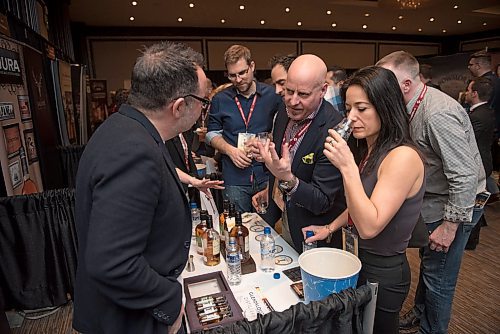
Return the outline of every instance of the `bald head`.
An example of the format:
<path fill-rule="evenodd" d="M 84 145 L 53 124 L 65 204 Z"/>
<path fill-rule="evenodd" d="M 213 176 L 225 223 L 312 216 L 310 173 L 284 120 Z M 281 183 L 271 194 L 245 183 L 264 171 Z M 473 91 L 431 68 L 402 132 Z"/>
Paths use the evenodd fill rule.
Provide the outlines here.
<path fill-rule="evenodd" d="M 298 57 L 293 61 L 288 71 L 288 77 L 291 77 L 299 79 L 302 81 L 307 81 L 314 84 L 316 87 L 324 84 L 327 71 L 327 67 L 325 63 L 322 59 L 315 55 L 310 54 L 306 54 Z"/>
<path fill-rule="evenodd" d="M 288 71 L 288 75 L 285 87 L 285 96 L 284 100 L 287 107 L 288 116 L 295 121 L 299 121 L 304 119 L 317 110 L 323 101 L 323 98 L 326 92 L 327 86 L 325 79 L 327 68 L 322 59 L 314 55 L 308 54 L 299 57 L 293 61 Z"/>

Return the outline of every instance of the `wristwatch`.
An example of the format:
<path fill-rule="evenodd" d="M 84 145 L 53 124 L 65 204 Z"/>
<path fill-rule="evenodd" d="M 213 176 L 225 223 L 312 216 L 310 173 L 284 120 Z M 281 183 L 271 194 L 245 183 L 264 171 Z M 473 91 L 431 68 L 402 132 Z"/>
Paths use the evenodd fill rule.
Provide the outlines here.
<path fill-rule="evenodd" d="M 290 181 L 284 181 L 280 180 L 278 183 L 279 188 L 286 192 L 288 192 L 292 190 L 295 186 L 297 183 L 297 178 L 294 174 L 293 177 Z"/>

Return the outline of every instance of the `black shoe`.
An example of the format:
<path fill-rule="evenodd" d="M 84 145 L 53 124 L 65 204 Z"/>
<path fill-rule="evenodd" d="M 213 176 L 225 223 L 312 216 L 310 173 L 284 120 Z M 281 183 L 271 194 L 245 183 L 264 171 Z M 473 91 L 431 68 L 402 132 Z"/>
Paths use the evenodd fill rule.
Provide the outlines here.
<path fill-rule="evenodd" d="M 399 329 L 402 330 L 410 330 L 414 328 L 418 330 L 420 323 L 420 319 L 418 314 L 414 307 L 405 314 L 399 317 Z"/>

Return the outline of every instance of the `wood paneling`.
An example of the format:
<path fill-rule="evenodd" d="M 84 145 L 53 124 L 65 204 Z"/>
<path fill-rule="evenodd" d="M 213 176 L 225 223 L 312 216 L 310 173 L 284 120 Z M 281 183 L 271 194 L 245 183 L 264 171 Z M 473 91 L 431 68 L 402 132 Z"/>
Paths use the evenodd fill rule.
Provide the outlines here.
<path fill-rule="evenodd" d="M 302 53 L 309 53 L 317 55 L 323 59 L 327 65 L 327 66 L 338 65 L 348 69 L 356 69 L 375 64 L 374 63 L 375 59 L 376 43 L 344 42 L 302 42 Z"/>
<path fill-rule="evenodd" d="M 393 52 L 402 50 L 408 52 L 417 57 L 420 56 L 424 56 L 439 55 L 440 51 L 440 44 L 411 44 L 389 43 L 379 43 L 378 54 L 378 59 L 379 59 Z"/>

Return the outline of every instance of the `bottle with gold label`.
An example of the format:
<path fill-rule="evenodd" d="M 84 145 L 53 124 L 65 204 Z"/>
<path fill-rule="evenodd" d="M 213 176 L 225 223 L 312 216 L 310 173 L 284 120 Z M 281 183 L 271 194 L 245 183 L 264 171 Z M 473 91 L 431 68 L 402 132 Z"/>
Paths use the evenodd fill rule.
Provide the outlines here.
<path fill-rule="evenodd" d="M 202 238 L 204 233 L 207 228 L 206 223 L 206 218 L 208 215 L 208 211 L 206 210 L 201 210 L 200 213 L 200 223 L 196 226 L 195 230 L 196 240 L 196 246 L 197 252 L 199 255 L 203 255 L 203 251 Z"/>
<path fill-rule="evenodd" d="M 229 206 L 229 211 L 228 216 L 225 223 L 225 227 L 227 231 L 231 231 L 233 227 L 234 227 L 236 223 L 235 219 L 236 213 L 235 205 L 234 203 L 230 203 Z"/>
<path fill-rule="evenodd" d="M 241 262 L 243 263 L 247 262 L 250 258 L 249 247 L 249 230 L 243 225 L 241 216 L 241 212 L 237 211 L 235 217 L 235 226 L 231 229 L 230 233 L 230 237 L 236 238 L 237 243 L 240 249 L 242 256 Z"/>
<path fill-rule="evenodd" d="M 207 228 L 203 235 L 202 243 L 203 245 L 203 261 L 205 265 L 210 266 L 214 266 L 220 264 L 220 241 L 219 234 L 215 231 L 213 227 L 213 223 L 211 215 L 207 215 L 206 220 L 206 226 Z"/>

